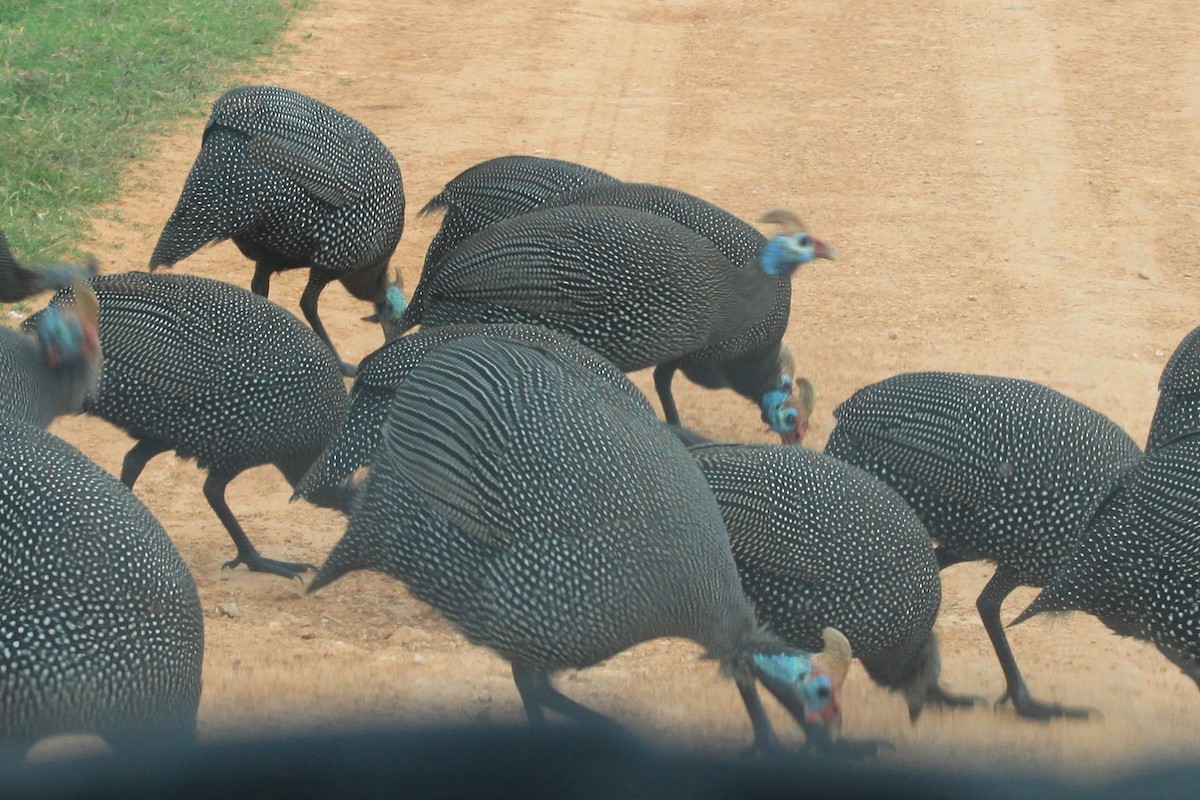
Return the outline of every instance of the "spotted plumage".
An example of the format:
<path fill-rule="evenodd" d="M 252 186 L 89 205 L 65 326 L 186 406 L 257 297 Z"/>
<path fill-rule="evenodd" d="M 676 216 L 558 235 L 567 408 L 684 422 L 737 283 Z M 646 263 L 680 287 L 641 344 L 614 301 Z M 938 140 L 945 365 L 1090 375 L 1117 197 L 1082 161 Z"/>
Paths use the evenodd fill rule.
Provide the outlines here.
<path fill-rule="evenodd" d="M 938 687 L 940 664 L 934 626 L 942 596 L 939 571 L 929 533 L 910 506 L 893 490 L 866 472 L 827 455 L 796 447 L 707 443 L 689 448 L 720 506 L 745 593 L 754 604 L 759 621 L 791 646 L 809 650 L 818 646 L 823 628 L 830 625 L 845 634 L 870 676 L 882 685 L 903 692 L 914 720 L 928 700 L 938 704 L 971 702 L 950 696 Z"/>
<path fill-rule="evenodd" d="M 0 744 L 21 749 L 46 736 L 71 733 L 95 733 L 117 748 L 134 745 L 141 737 L 184 742 L 195 738 L 203 649 L 203 620 L 196 587 L 185 564 L 158 522 L 126 488 L 65 442 L 27 423 L 0 418 Z"/>
<path fill-rule="evenodd" d="M 629 394 L 630 398 L 649 411 L 649 406 L 644 397 L 611 363 L 569 337 L 540 326 L 516 324 L 454 325 L 419 331 L 391 341 L 363 360 L 349 395 L 350 408 L 345 420 L 320 457 L 297 486 L 294 497 L 303 497 L 312 492 L 337 485 L 353 475 L 356 470 L 368 464 L 379 442 L 383 423 L 397 390 L 409 374 L 429 352 L 464 337 L 484 335 L 551 352 L 577 361 L 581 367 Z"/>
<path fill-rule="evenodd" d="M 769 308 L 774 301 L 774 286 L 755 271 L 735 269 L 709 239 L 659 214 L 607 205 L 570 205 L 540 209 L 490 226 L 463 243 L 423 274 L 409 304 L 388 336 L 398 335 L 418 324 L 428 327 L 460 323 L 519 322 L 544 325 L 576 338 L 627 371 L 670 362 L 745 334 L 758 320 L 744 311 L 745 307 Z M 810 258 L 824 246 L 812 240 L 785 256 L 792 269 Z"/>
<path fill-rule="evenodd" d="M 568 161 L 532 156 L 512 155 L 490 159 L 468 168 L 445 185 L 443 189 L 420 210 L 419 215 L 423 216 L 440 211 L 445 212 L 442 222 L 427 251 L 424 266 L 425 272 L 460 243 L 489 225 L 518 215 L 542 206 L 548 199 L 576 187 L 617 181 L 599 170 Z"/>
<path fill-rule="evenodd" d="M 604 718 L 554 690 L 549 675 L 563 669 L 588 667 L 638 643 L 666 635 L 694 639 L 736 679 L 750 711 L 760 746 L 775 742 L 754 687 L 756 677 L 810 730 L 837 717 L 837 698 L 830 693 L 841 677 L 761 630 L 741 589 L 725 531 L 711 493 L 687 452 L 631 392 L 597 376 L 572 356 L 498 337 L 464 336 L 429 350 L 396 391 L 375 458 L 345 533 L 310 586 L 313 591 L 355 569 L 375 569 L 405 582 L 415 595 L 436 607 L 475 643 L 490 647 L 512 663 L 514 677 L 532 723 L 542 723 L 546 708 L 593 724 Z"/>
<path fill-rule="evenodd" d="M 79 282 L 82 303 L 57 307 L 40 314 L 24 333 L 0 327 L 0 373 L 5 377 L 0 386 L 0 416 L 24 421 L 45 429 L 59 415 L 81 413 L 85 398 L 96 390 L 100 374 L 101 355 L 95 297 L 85 285 Z"/>
<path fill-rule="evenodd" d="M 758 259 L 768 241 L 757 229 L 721 208 L 689 193 L 668 187 L 644 183 L 610 182 L 585 186 L 556 195 L 547 201 L 546 206 L 581 205 L 607 205 L 640 210 L 663 216 L 710 240 L 725 257 L 725 262 L 712 262 L 712 266 L 728 267 L 741 273 L 743 280 L 758 280 L 770 287 L 771 295 L 767 303 L 759 292 L 728 299 L 737 306 L 726 311 L 747 320 L 747 327 L 741 334 L 721 340 L 681 358 L 656 365 L 654 377 L 656 389 L 667 423 L 678 425 L 680 421 L 670 386 L 675 372 L 680 369 L 692 381 L 710 389 L 730 388 L 762 407 L 762 418 L 787 440 L 799 441 L 807 429 L 807 415 L 790 415 L 788 425 L 775 424 L 778 411 L 770 401 L 780 389 L 787 389 L 780 397 L 788 398 L 796 370 L 790 351 L 782 341 L 787 328 L 791 302 L 791 274 L 768 275 L 761 267 Z"/>
<path fill-rule="evenodd" d="M 1191 331 L 1179 344 L 1164 368 L 1159 381 L 1159 399 L 1151 425 L 1146 448 L 1147 452 L 1200 432 L 1200 327 Z"/>
<path fill-rule="evenodd" d="M 295 487 L 345 417 L 348 396 L 334 356 L 315 334 L 284 309 L 241 288 L 210 279 L 172 274 L 131 273 L 96 277 L 91 283 L 99 300 L 99 329 L 105 357 L 99 389 L 85 410 L 123 429 L 138 441 L 125 457 L 121 478 L 131 488 L 150 458 L 172 450 L 181 458 L 193 458 L 207 474 L 203 493 L 237 545 L 237 557 L 225 566 L 245 564 L 251 569 L 289 576 L 309 565 L 273 561 L 258 554 L 229 508 L 224 498 L 226 485 L 247 468 L 274 464 Z M 313 494 L 311 500 L 339 508 L 343 500 L 334 494 Z M 62 292 L 52 302 L 65 302 L 70 292 Z"/>
<path fill-rule="evenodd" d="M 1099 413 L 1047 387 L 1025 380 L 955 373 L 929 372 L 898 375 L 860 390 L 833 412 L 838 421 L 825 450 L 876 475 L 897 490 L 916 510 L 939 545 L 937 552 L 941 566 L 968 560 L 987 559 L 998 567 L 976 604 L 1004 671 L 1007 686 L 1003 700 L 1011 700 L 1019 714 L 1037 719 L 1083 713 L 1031 699 L 1004 634 L 999 612 L 1004 599 L 1017 585 L 1046 586 L 1062 568 L 1088 522 L 1119 479 L 1140 457 L 1139 448 L 1123 430 Z"/>
<path fill-rule="evenodd" d="M 1094 517 L 1068 561 L 1017 621 L 1021 621 L 1044 611 L 1082 611 L 1092 614 L 1117 633 L 1153 642 L 1162 653 L 1200 686 L 1200 435 L 1200 425 L 1200 327 L 1186 335 L 1167 364 L 1159 381 L 1160 396 L 1149 434 L 1146 456 L 1123 476 L 1117 488 Z"/>
<path fill-rule="evenodd" d="M 332 345 L 317 312 L 319 294 L 327 284 L 337 279 L 358 299 L 378 301 L 388 284 L 387 266 L 404 230 L 404 195 L 400 169 L 390 150 L 360 122 L 312 98 L 278 87 L 250 86 L 230 90 L 214 103 L 199 153 L 172 214 L 161 233 L 150 261 L 150 268 L 170 267 L 210 242 L 230 239 L 256 264 L 251 289 L 266 298 L 272 273 L 306 266 L 311 271 L 300 304 L 306 320 L 332 350 Z M 353 367 L 343 363 L 343 370 L 352 375 Z"/>
<path fill-rule="evenodd" d="M 571 205 L 608 205 L 645 211 L 664 216 L 709 239 L 726 256 L 727 267 L 774 286 L 771 304 L 763 304 L 760 295 L 747 295 L 740 308 L 727 311 L 743 315 L 749 322 L 745 332 L 656 367 L 655 386 L 668 423 L 680 424 L 671 388 L 674 373 L 681 368 L 691 381 L 712 389 L 731 388 L 762 407 L 762 419 L 787 441 L 798 442 L 805 434 L 811 407 L 811 388 L 803 382 L 799 398 L 791 398 L 795 367 L 790 350 L 782 342 L 790 311 L 791 294 L 790 273 L 767 275 L 757 260 L 769 240 L 750 225 L 709 202 L 679 190 L 652 184 L 627 183 L 577 163 L 526 156 L 510 156 L 482 162 L 456 177 L 420 213 L 446 208 L 447 215 L 426 256 L 425 276 L 431 279 L 437 274 L 434 264 L 455 246 L 487 226 L 543 207 Z"/>

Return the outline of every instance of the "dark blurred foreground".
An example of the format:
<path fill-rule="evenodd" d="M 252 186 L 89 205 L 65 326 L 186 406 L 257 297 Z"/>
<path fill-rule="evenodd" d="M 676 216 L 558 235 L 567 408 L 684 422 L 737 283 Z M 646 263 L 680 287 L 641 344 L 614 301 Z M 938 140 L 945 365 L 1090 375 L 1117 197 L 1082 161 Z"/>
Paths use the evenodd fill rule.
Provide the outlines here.
<path fill-rule="evenodd" d="M 1122 800 L 1132 797 L 1193 798 L 1200 794 L 1200 766 L 1168 767 L 1136 773 L 1102 784 L 1085 784 L 1044 777 L 961 772 L 904 770 L 884 765 L 796 757 L 767 761 L 704 753 L 656 749 L 634 740 L 563 728 L 538 733 L 525 729 L 471 727 L 367 732 L 253 740 L 228 740 L 183 750 L 143 749 L 135 752 L 30 764 L 12 756 L 0 758 L 0 798 L 233 798 L 237 797 L 336 798 L 543 798 L 635 800 L 639 798 L 687 798 L 691 800 L 746 798 L 1020 798 L 1024 800 L 1090 798 Z"/>

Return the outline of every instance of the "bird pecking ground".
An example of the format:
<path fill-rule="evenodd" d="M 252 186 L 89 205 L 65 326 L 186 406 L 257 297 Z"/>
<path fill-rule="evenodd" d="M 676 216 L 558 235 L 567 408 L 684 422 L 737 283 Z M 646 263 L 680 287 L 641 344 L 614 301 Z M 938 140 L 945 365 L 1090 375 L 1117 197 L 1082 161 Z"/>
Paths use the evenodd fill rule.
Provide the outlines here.
<path fill-rule="evenodd" d="M 1153 411 L 1159 372 L 1175 345 L 1200 319 L 1200 19 L 1188 0 L 1149 0 L 1140 4 L 964 0 L 858 3 L 748 4 L 705 0 L 471 3 L 465 1 L 324 0 L 294 24 L 283 59 L 241 79 L 281 85 L 315 96 L 360 119 L 393 150 L 405 174 L 408 225 L 395 259 L 410 290 L 438 221 L 414 213 L 458 171 L 491 156 L 527 152 L 579 161 L 619 177 L 667 184 L 698 194 L 751 221 L 771 206 L 790 206 L 841 258 L 813 265 L 796 276 L 789 342 L 819 394 L 810 446 L 822 448 L 836 404 L 867 383 L 910 369 L 944 369 L 1001 374 L 1041 381 L 1107 414 L 1142 443 Z M 180 547 L 199 584 L 208 628 L 201 730 L 204 737 L 395 722 L 519 720 L 523 714 L 505 662 L 464 639 L 389 579 L 359 572 L 310 597 L 298 581 L 222 569 L 232 544 L 205 502 L 195 466 L 163 455 L 148 466 L 136 490 Z M 1013 648 L 1035 696 L 1101 712 L 1088 721 L 1025 722 L 990 703 L 1002 690 L 1001 675 L 973 605 L 991 570 L 977 563 L 947 570 L 939 631 L 947 687 L 987 698 L 987 705 L 956 711 L 929 710 L 911 726 L 901 697 L 886 694 L 855 667 L 846 688 L 845 735 L 891 739 L 893 762 L 1040 769 L 1091 777 L 1163 760 L 1200 757 L 1200 700 L 1195 687 L 1149 645 L 1120 639 L 1084 615 L 1034 620 L 1010 631 Z M 690 644 L 662 640 L 637 648 L 596 669 L 560 677 L 566 693 L 654 738 L 703 746 L 738 748 L 751 739 L 737 693 Z M 90 248 L 106 273 L 144 268 L 199 146 L 204 107 L 148 160 L 131 165 L 121 197 L 99 214 Z M 270 467 L 235 480 L 227 498 L 252 539 L 270 557 L 320 563 L 345 526 L 336 514 L 287 501 L 289 487 Z M 683 422 L 716 439 L 771 441 L 748 402 L 676 381 Z M 359 320 L 371 310 L 334 285 L 322 297 L 323 318 L 344 356 L 360 359 L 382 342 L 379 330 Z M 130 441 L 101 421 L 73 417 L 52 428 L 115 473 Z M 249 285 L 251 265 L 228 243 L 200 252 L 174 269 Z M 305 274 L 277 277 L 271 297 L 296 312 Z M 1027 588 L 1010 597 L 1004 612 L 1011 620 L 1035 594 Z M 783 714 L 776 727 L 793 736 Z"/>

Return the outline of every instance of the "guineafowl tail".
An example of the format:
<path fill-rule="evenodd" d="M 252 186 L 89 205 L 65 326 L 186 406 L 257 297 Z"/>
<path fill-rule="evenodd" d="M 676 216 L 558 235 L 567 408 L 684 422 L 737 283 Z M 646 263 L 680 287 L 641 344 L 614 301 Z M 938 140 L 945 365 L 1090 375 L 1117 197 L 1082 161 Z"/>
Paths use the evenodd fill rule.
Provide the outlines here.
<path fill-rule="evenodd" d="M 88 279 L 96 274 L 99 264 L 93 257 L 79 265 L 60 264 L 30 267 L 21 264 L 15 259 L 4 233 L 0 230 L 0 302 L 18 302 L 40 292 L 56 290 L 70 286 L 73 281 Z"/>
<path fill-rule="evenodd" d="M 345 480 L 335 485 L 315 489 L 303 495 L 310 502 L 322 508 L 328 508 L 349 516 L 352 507 L 360 487 L 358 482 L 353 480 Z"/>
<path fill-rule="evenodd" d="M 188 176 L 177 204 L 160 235 L 149 262 L 149 270 L 169 267 L 193 254 L 206 245 L 228 239 L 249 229 L 256 223 L 261 204 L 254 188 L 260 184 L 253 177 L 265 168 L 249 160 L 242 135 L 222 129 L 210 129 Z"/>
<path fill-rule="evenodd" d="M 356 391 L 354 410 L 330 440 L 326 448 L 296 484 L 292 499 L 307 498 L 319 505 L 325 505 L 314 497 L 318 492 L 348 484 L 354 472 L 368 463 L 380 439 L 380 429 L 385 419 L 391 396 L 390 392 L 374 392 L 368 389 Z"/>

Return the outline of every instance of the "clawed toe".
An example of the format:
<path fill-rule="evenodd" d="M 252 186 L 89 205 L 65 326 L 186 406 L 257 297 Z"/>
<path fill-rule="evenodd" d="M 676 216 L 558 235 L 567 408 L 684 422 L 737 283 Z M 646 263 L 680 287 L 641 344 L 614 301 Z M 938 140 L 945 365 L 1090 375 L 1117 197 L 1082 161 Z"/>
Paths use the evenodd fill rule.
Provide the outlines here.
<path fill-rule="evenodd" d="M 223 569 L 232 569 L 244 564 L 251 572 L 263 572 L 291 579 L 299 577 L 301 572 L 317 570 L 315 565 L 303 562 L 288 562 L 269 559 L 255 554 L 251 556 L 239 556 L 223 564 Z"/>
<path fill-rule="evenodd" d="M 1086 719 L 1097 713 L 1095 709 L 1070 707 L 1054 703 L 1048 703 L 1035 700 L 1027 694 L 1019 694 L 1014 697 L 1011 693 L 1005 692 L 995 703 L 994 708 L 999 708 L 1004 705 L 1011 702 L 1015 711 L 1019 716 L 1036 721 L 1048 721 L 1055 718 Z"/>

